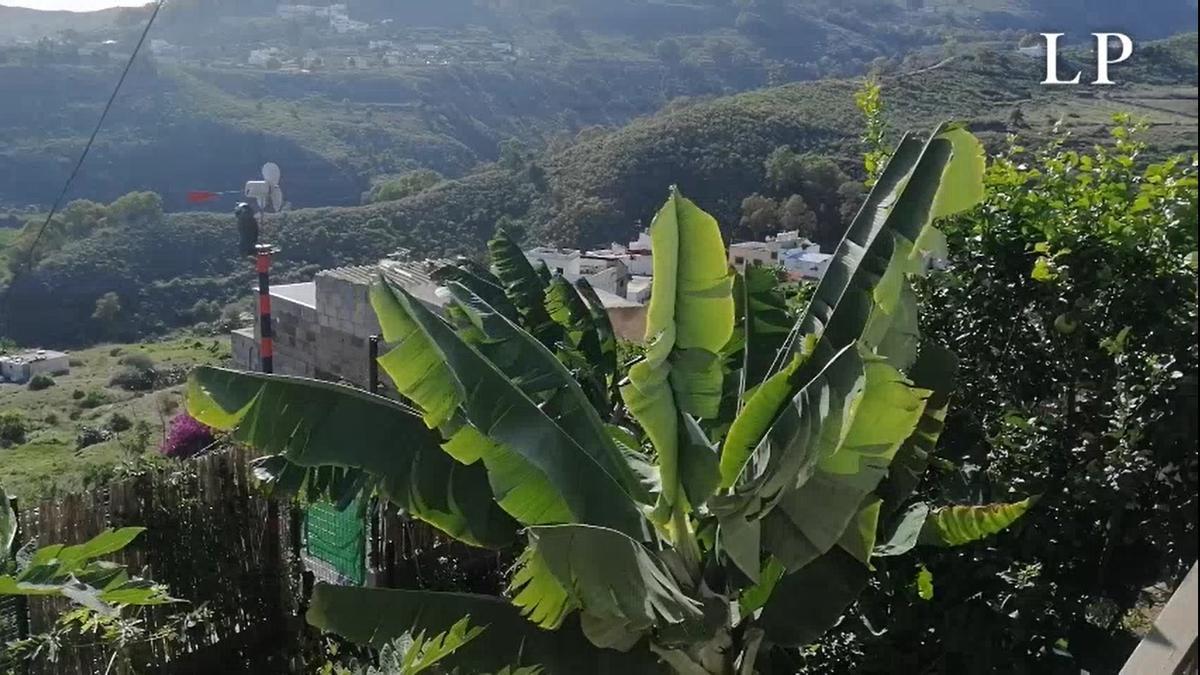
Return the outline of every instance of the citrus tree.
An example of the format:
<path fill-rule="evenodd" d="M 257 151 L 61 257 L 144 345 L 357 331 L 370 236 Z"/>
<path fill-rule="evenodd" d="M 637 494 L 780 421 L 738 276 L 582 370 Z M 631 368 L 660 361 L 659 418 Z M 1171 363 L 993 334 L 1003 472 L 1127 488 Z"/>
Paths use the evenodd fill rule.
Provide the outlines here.
<path fill-rule="evenodd" d="M 1020 516 L 1030 503 L 940 506 L 911 502 L 942 425 L 957 364 L 953 353 L 920 337 L 910 276 L 923 274 L 944 242 L 932 222 L 971 207 L 982 198 L 983 152 L 977 140 L 962 128 L 946 126 L 924 140 L 904 137 L 851 225 L 805 312 L 793 323 L 773 275 L 762 269 L 732 274 L 717 222 L 674 189 L 651 224 L 654 272 L 644 354 L 626 368 L 618 364 L 612 328 L 593 289 L 534 268 L 513 241 L 502 235 L 490 243 L 492 270 L 464 261 L 438 273 L 451 301 L 442 313 L 381 280 L 370 297 L 390 350 L 378 361 L 405 400 L 393 400 L 331 383 L 210 368 L 195 370 L 189 384 L 188 409 L 197 419 L 269 454 L 259 468 L 278 488 L 345 502 L 367 490 L 469 545 L 520 550 L 505 597 L 318 585 L 312 600 L 309 623 L 359 642 L 382 645 L 404 634 L 445 632 L 465 616 L 486 632 L 442 662 L 472 673 L 538 665 L 551 673 L 621 672 L 745 673 L 785 671 L 794 650 L 826 632 L 866 585 L 873 557 L 903 554 L 919 544 L 951 547 L 993 534 Z"/>

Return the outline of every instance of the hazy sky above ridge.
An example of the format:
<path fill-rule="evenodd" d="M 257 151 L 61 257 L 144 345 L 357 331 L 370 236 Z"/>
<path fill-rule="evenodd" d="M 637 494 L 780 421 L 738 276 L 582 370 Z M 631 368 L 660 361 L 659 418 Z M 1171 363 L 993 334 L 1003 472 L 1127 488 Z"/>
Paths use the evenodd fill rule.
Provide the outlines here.
<path fill-rule="evenodd" d="M 0 5 L 22 7 L 43 10 L 91 11 L 120 6 L 140 6 L 146 4 L 146 0 L 0 0 Z"/>

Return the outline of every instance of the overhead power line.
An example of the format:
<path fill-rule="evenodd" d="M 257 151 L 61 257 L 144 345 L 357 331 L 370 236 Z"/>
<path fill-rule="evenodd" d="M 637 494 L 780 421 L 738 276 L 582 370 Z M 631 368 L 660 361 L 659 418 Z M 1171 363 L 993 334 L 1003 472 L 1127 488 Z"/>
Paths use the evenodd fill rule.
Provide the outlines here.
<path fill-rule="evenodd" d="M 68 193 L 91 149 L 151 29 L 166 0 L 158 0 L 140 37 L 123 70 L 110 97 L 109 98 L 89 139 L 51 208 L 46 218 L 26 253 L 26 270 L 32 269 L 34 254 L 39 243 Z"/>

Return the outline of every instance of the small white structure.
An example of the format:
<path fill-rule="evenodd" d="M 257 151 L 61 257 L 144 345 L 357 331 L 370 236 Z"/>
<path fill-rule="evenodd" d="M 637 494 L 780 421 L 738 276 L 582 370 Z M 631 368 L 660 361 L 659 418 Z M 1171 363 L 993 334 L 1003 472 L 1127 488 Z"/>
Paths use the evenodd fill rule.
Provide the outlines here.
<path fill-rule="evenodd" d="M 781 266 L 782 253 L 792 251 L 804 253 L 820 254 L 820 246 L 799 236 L 798 231 L 784 231 L 775 236 L 768 236 L 765 241 L 737 242 L 729 246 L 729 262 L 738 272 L 744 272 L 747 265 Z"/>
<path fill-rule="evenodd" d="M 0 378 L 15 383 L 24 383 L 39 375 L 60 375 L 69 373 L 70 367 L 68 355 L 61 352 L 38 349 L 11 355 L 0 356 Z"/>

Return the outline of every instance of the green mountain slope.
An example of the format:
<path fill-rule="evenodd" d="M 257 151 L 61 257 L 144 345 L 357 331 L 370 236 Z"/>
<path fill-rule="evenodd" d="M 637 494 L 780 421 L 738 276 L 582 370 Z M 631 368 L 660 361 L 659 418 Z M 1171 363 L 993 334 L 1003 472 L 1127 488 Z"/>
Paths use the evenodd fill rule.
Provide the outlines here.
<path fill-rule="evenodd" d="M 729 228 L 736 223 L 740 199 L 764 186 L 764 158 L 780 144 L 830 157 L 850 172 L 858 165 L 860 124 L 852 99 L 858 82 L 837 80 L 795 84 L 679 106 L 612 131 L 583 134 L 574 144 L 500 163 L 400 200 L 363 207 L 302 209 L 271 218 L 270 238 L 284 247 L 277 266 L 280 279 L 304 279 L 323 266 L 375 260 L 403 246 L 417 255 L 478 255 L 499 221 L 522 226 L 533 240 L 571 245 L 622 241 L 648 219 L 670 183 L 677 183 Z M 253 283 L 249 263 L 235 256 L 236 236 L 231 215 L 176 214 L 148 224 L 104 227 L 53 252 L 34 271 L 15 280 L 6 300 L 7 333 L 23 342 L 80 343 L 104 337 L 90 317 L 96 298 L 113 290 L 122 298 L 124 336 L 129 337 L 188 321 L 187 311 L 199 298 L 228 302 L 244 296 Z M 919 72 L 885 76 L 882 81 L 893 128 L 928 128 L 945 119 L 969 120 L 973 129 L 994 146 L 1003 142 L 1017 109 L 1024 120 L 1010 128 L 1033 144 L 1058 121 L 1073 134 L 1070 143 L 1091 143 L 1100 137 L 1112 114 L 1124 110 L 1150 118 L 1150 139 L 1159 153 L 1196 148 L 1195 83 L 1070 90 L 1038 86 L 1039 62 L 991 52 L 959 57 Z M 1187 67 L 1171 59 L 1180 49 L 1163 49 L 1165 71 Z"/>

